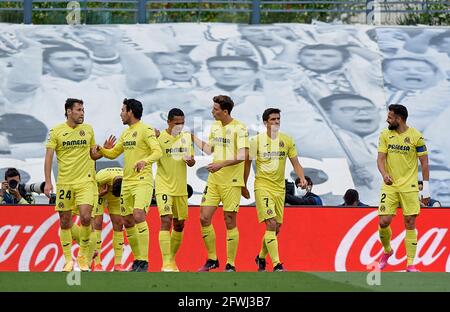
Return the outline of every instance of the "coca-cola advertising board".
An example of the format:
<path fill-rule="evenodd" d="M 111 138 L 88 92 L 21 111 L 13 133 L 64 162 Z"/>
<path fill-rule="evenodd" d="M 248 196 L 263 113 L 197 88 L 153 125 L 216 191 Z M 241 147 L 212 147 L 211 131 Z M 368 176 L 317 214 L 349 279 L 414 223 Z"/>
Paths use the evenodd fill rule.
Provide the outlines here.
<path fill-rule="evenodd" d="M 373 262 L 378 260 L 383 251 L 378 237 L 377 212 L 375 208 L 287 207 L 279 236 L 280 259 L 289 271 L 362 271 L 373 270 Z M 1 206 L 0 211 L 0 271 L 61 271 L 64 262 L 59 240 L 59 218 L 52 206 Z M 422 210 L 417 220 L 418 240 L 416 263 L 420 270 L 430 272 L 450 272 L 450 209 L 428 208 Z M 239 245 L 236 262 L 237 271 L 256 271 L 254 260 L 259 251 L 265 227 L 257 222 L 255 207 L 242 207 L 238 213 Z M 183 241 L 176 258 L 177 264 L 181 271 L 196 271 L 208 257 L 201 236 L 198 207 L 189 207 L 189 218 L 186 222 Z M 385 271 L 403 271 L 406 266 L 406 255 L 403 241 L 405 234 L 402 215 L 400 209 L 392 224 L 392 245 L 394 252 Z M 147 219 L 150 229 L 149 263 L 151 271 L 161 271 L 161 254 L 157 235 L 161 224 L 156 207 L 151 207 Z M 104 270 L 112 271 L 114 255 L 112 244 L 112 225 L 107 214 L 105 214 L 101 257 Z M 222 210 L 218 209 L 213 219 L 217 241 L 217 254 L 222 269 L 226 261 L 226 233 Z M 125 243 L 123 261 L 129 267 L 133 259 L 130 247 Z M 73 255 L 78 253 L 78 245 L 74 242 Z"/>

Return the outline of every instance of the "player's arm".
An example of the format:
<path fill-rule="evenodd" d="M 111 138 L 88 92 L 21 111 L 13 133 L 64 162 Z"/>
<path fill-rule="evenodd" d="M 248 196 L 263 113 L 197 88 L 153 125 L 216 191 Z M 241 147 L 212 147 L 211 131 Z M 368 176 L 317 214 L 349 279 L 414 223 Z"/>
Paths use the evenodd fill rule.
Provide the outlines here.
<path fill-rule="evenodd" d="M 379 171 L 382 176 L 385 183 L 385 184 L 390 185 L 394 182 L 393 181 L 390 175 L 387 173 L 386 168 L 386 158 L 387 154 L 382 152 L 378 152 L 377 161 L 377 166 Z"/>
<path fill-rule="evenodd" d="M 97 145 L 97 150 L 99 154 L 109 159 L 113 159 L 117 158 L 120 154 L 122 154 L 124 150 L 123 147 L 123 140 L 122 135 L 117 143 L 115 143 L 115 137 L 111 135 L 105 142 L 103 146 L 104 147 L 98 146 Z"/>
<path fill-rule="evenodd" d="M 429 177 L 429 166 L 428 155 L 427 154 L 419 156 L 419 160 L 421 164 L 422 171 L 423 185 L 423 191 L 422 189 L 423 198 L 422 202 L 427 206 L 428 206 L 430 198 Z"/>
<path fill-rule="evenodd" d="M 193 167 L 195 164 L 196 163 L 194 155 L 194 147 L 192 143 L 192 141 L 189 145 L 189 154 L 185 155 L 184 160 L 186 164 L 190 167 Z"/>
<path fill-rule="evenodd" d="M 155 134 L 150 134 L 152 135 L 148 135 L 147 140 L 145 141 L 147 145 L 150 149 L 151 150 L 151 154 L 143 160 L 148 164 L 155 162 L 161 158 L 162 156 L 162 150 L 160 145 L 157 139 L 156 138 Z"/>
<path fill-rule="evenodd" d="M 211 163 L 207 166 L 209 172 L 215 172 L 225 167 L 235 165 L 245 161 L 246 158 L 248 158 L 248 148 L 249 147 L 239 148 L 236 159 L 227 160 Z"/>
<path fill-rule="evenodd" d="M 44 165 L 44 171 L 45 181 L 44 192 L 46 196 L 50 198 L 51 194 L 53 190 L 53 186 L 51 180 L 51 172 L 53 157 L 54 153 L 54 149 L 50 148 L 47 147 L 45 156 Z"/>
<path fill-rule="evenodd" d="M 307 183 L 307 182 L 304 175 L 304 170 L 299 161 L 297 156 L 296 156 L 289 158 L 289 159 L 293 167 L 296 174 L 300 179 L 300 186 L 302 187 L 306 187 Z"/>
<path fill-rule="evenodd" d="M 101 197 L 107 194 L 109 190 L 109 185 L 106 183 L 102 185 L 99 185 L 99 192 L 98 196 Z"/>
<path fill-rule="evenodd" d="M 204 152 L 208 155 L 211 155 L 214 151 L 214 147 L 200 139 L 198 137 L 193 134 L 191 134 L 191 136 L 192 140 L 197 147 L 203 152 Z"/>

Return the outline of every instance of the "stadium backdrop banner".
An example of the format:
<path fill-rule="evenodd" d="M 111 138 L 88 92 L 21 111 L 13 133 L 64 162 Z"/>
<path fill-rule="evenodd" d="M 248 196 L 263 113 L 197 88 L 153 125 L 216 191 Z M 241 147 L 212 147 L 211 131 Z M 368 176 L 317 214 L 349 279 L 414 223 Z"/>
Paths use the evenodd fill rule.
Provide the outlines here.
<path fill-rule="evenodd" d="M 280 257 L 288 271 L 373 271 L 376 267 L 373 262 L 378 260 L 383 250 L 378 238 L 377 211 L 373 208 L 291 208 L 286 209 L 284 221 L 279 241 Z M 0 209 L 0 271 L 61 271 L 64 264 L 64 259 L 59 241 L 59 226 L 58 217 L 52 206 L 5 206 Z M 427 208 L 422 210 L 418 224 L 418 241 L 416 261 L 418 269 L 428 272 L 450 272 L 450 209 Z M 240 238 L 236 262 L 237 271 L 256 271 L 254 260 L 259 251 L 264 229 L 257 221 L 255 207 L 241 207 L 238 219 Z M 185 229 L 184 239 L 176 260 L 181 271 L 196 271 L 204 262 L 207 257 L 200 231 L 198 207 L 191 207 Z M 406 266 L 406 254 L 403 242 L 405 234 L 400 210 L 392 225 L 392 245 L 394 252 L 385 271 L 403 271 Z M 158 234 L 160 223 L 156 207 L 151 207 L 147 220 L 150 228 L 150 242 L 149 255 L 150 271 L 156 272 L 161 270 L 161 256 L 158 240 Z M 103 266 L 106 270 L 111 271 L 113 267 L 112 226 L 107 214 L 105 214 L 101 257 Z M 226 261 L 225 228 L 221 209 L 213 221 L 216 233 L 218 258 L 222 269 Z M 124 249 L 123 261 L 126 266 L 131 266 L 132 260 L 131 249 L 126 241 Z M 74 243 L 73 254 L 77 254 L 79 246 Z M 269 259 L 268 268 L 272 267 Z"/>
<path fill-rule="evenodd" d="M 186 128 L 206 140 L 213 120 L 211 113 L 212 97 L 219 94 L 229 94 L 236 103 L 231 115 L 247 125 L 252 136 L 263 129 L 262 114 L 267 107 L 279 107 L 281 111 L 281 130 L 294 137 L 301 162 L 315 183 L 314 191 L 321 196 L 326 205 L 342 204 L 342 196 L 348 188 L 356 188 L 366 204 L 377 206 L 381 179 L 376 167 L 377 146 L 379 133 L 385 127 L 387 104 L 402 103 L 409 109 L 408 124 L 423 132 L 430 153 L 432 197 L 439 199 L 444 206 L 450 206 L 450 141 L 445 133 L 449 133 L 450 104 L 450 52 L 448 43 L 450 31 L 449 27 L 376 27 L 360 25 L 335 25 L 317 22 L 310 25 L 296 24 L 253 25 L 190 23 L 138 25 L 32 25 L 0 24 L 0 170 L 12 166 L 22 169 L 24 182 L 42 182 L 45 145 L 48 129 L 64 121 L 64 102 L 67 97 L 80 98 L 85 102 L 86 122 L 93 125 L 97 142 L 102 143 L 111 134 L 119 135 L 125 129 L 119 116 L 123 98 L 137 98 L 144 103 L 143 121 L 160 130 L 166 127 L 167 112 L 174 107 L 182 108 L 186 116 Z M 189 200 L 190 205 L 198 205 L 207 175 L 205 167 L 209 160 L 196 150 L 200 161 L 189 173 L 189 182 L 196 192 Z M 123 165 L 123 158 L 113 161 L 99 160 L 96 168 Z M 241 201 L 243 205 L 255 204 L 252 192 L 252 198 Z M 289 164 L 287 178 L 295 179 Z"/>

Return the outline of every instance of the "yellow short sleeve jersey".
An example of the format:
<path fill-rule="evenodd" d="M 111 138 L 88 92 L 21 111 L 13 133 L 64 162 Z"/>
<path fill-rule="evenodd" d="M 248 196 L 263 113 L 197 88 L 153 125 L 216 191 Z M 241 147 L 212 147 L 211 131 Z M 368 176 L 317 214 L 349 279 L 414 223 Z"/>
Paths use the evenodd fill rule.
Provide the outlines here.
<path fill-rule="evenodd" d="M 114 178 L 118 176 L 123 176 L 123 169 L 119 167 L 114 167 L 110 168 L 105 168 L 96 173 L 96 180 L 99 187 L 100 187 L 106 184 L 110 186 L 112 186 Z"/>
<path fill-rule="evenodd" d="M 157 161 L 162 155 L 161 148 L 156 138 L 154 129 L 141 122 L 137 122 L 123 132 L 113 149 L 106 149 L 102 148 L 101 152 L 105 157 L 114 159 L 123 152 L 124 154 L 124 167 L 123 184 L 128 185 L 134 185 L 143 182 L 147 182 L 153 184 L 152 168 L 151 163 Z M 136 163 L 143 160 L 148 164 L 138 173 L 134 168 Z"/>
<path fill-rule="evenodd" d="M 285 193 L 285 175 L 286 159 L 296 157 L 297 155 L 296 145 L 291 137 L 285 134 L 280 132 L 275 139 L 269 137 L 266 132 L 254 136 L 250 140 L 250 148 L 249 155 L 250 159 L 256 159 L 255 190 L 262 189 L 274 192 Z"/>
<path fill-rule="evenodd" d="M 63 123 L 56 126 L 50 130 L 46 147 L 55 150 L 58 163 L 58 171 L 57 184 L 78 184 L 95 180 L 95 175 L 93 171 L 93 161 L 90 156 L 90 149 L 96 145 L 94 135 L 93 128 L 87 124 L 81 124 L 72 129 L 67 123 Z"/>
<path fill-rule="evenodd" d="M 157 167 L 157 171 L 155 184 L 156 194 L 165 194 L 173 196 L 187 196 L 187 166 L 184 160 L 185 156 L 194 156 L 194 148 L 190 133 L 182 132 L 178 136 L 173 136 L 164 129 L 159 136 L 158 141 L 162 149 L 162 157 L 158 160 Z"/>
<path fill-rule="evenodd" d="M 390 130 L 386 129 L 381 132 L 379 140 L 378 152 L 387 154 L 386 157 L 386 169 L 393 180 L 393 185 L 387 185 L 383 183 L 382 190 L 386 192 L 403 192 L 418 191 L 418 157 L 424 155 L 428 154 L 424 139 L 419 131 L 410 127 L 405 132 L 400 134 L 394 130 Z"/>
<path fill-rule="evenodd" d="M 249 147 L 248 138 L 248 131 L 245 125 L 234 118 L 230 123 L 225 126 L 222 126 L 221 122 L 217 121 L 212 125 L 209 140 L 209 145 L 213 147 L 213 162 L 218 162 L 226 160 L 236 160 L 239 149 Z M 244 181 L 243 177 L 244 173 L 244 162 L 240 162 L 240 163 L 222 168 L 214 173 L 209 173 L 208 178 L 208 183 L 233 186 L 244 186 Z"/>

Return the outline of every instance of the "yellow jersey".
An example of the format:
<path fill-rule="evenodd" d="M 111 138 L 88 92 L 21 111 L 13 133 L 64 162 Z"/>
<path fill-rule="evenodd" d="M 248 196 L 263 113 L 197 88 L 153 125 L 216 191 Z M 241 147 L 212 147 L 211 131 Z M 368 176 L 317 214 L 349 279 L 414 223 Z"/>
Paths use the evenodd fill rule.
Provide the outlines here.
<path fill-rule="evenodd" d="M 286 159 L 289 158 L 297 157 L 296 145 L 291 137 L 283 133 L 279 132 L 275 140 L 269 137 L 266 132 L 254 136 L 250 140 L 250 144 L 249 159 L 256 159 L 256 171 L 254 187 L 255 190 L 262 189 L 280 193 L 285 193 L 285 175 Z"/>
<path fill-rule="evenodd" d="M 106 184 L 112 187 L 113 182 L 114 178 L 118 176 L 122 177 L 123 175 L 123 169 L 119 167 L 115 167 L 111 168 L 105 168 L 97 172 L 96 176 L 96 180 L 99 187 L 100 187 Z M 111 193 L 111 188 L 110 191 Z"/>
<path fill-rule="evenodd" d="M 58 171 L 57 184 L 80 184 L 86 182 L 93 182 L 95 179 L 95 174 L 93 171 L 93 161 L 90 156 L 90 149 L 96 145 L 95 141 L 93 128 L 87 124 L 78 124 L 75 128 L 71 128 L 67 123 L 63 123 L 56 126 L 49 131 L 49 136 L 45 147 L 55 150 L 58 163 Z"/>
<path fill-rule="evenodd" d="M 249 148 L 248 137 L 248 131 L 245 125 L 234 118 L 230 123 L 225 126 L 219 121 L 214 122 L 211 128 L 209 139 L 209 144 L 213 149 L 213 161 L 214 163 L 226 160 L 236 160 L 240 148 Z M 208 175 L 208 183 L 233 186 L 244 186 L 244 181 L 243 177 L 244 173 L 244 161 L 231 166 L 224 167 L 217 171 Z"/>
<path fill-rule="evenodd" d="M 130 126 L 124 131 L 115 145 L 112 149 L 101 148 L 100 153 L 104 156 L 110 159 L 114 159 L 124 152 L 123 185 L 133 185 L 141 182 L 145 182 L 153 184 L 152 168 L 151 163 L 157 161 L 162 155 L 161 148 L 156 138 L 154 129 L 140 121 Z M 144 161 L 148 164 L 139 172 L 133 168 L 140 161 Z"/>
<path fill-rule="evenodd" d="M 382 191 L 387 192 L 405 192 L 418 191 L 418 157 L 424 155 L 428 154 L 424 139 L 419 131 L 410 127 L 405 132 L 400 134 L 394 130 L 385 129 L 381 133 L 379 139 L 378 152 L 387 154 L 386 157 L 386 170 L 393 180 L 393 185 L 387 185 L 383 182 Z"/>
<path fill-rule="evenodd" d="M 158 141 L 162 149 L 162 157 L 158 160 L 157 167 L 157 171 L 155 184 L 156 194 L 165 194 L 173 196 L 187 196 L 187 166 L 184 160 L 184 157 L 194 155 L 194 151 L 193 144 L 190 133 L 182 132 L 176 136 L 173 136 L 164 129 L 159 136 Z"/>

